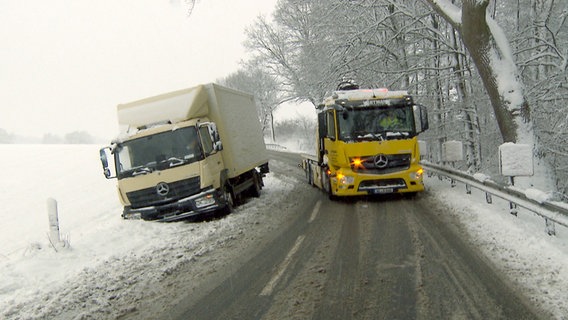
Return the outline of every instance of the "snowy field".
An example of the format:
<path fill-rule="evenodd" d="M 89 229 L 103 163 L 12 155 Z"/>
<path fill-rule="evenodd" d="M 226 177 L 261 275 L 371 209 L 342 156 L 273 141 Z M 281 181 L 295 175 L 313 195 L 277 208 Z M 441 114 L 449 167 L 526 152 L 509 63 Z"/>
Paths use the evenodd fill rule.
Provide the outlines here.
<path fill-rule="evenodd" d="M 133 305 L 142 299 L 136 292 L 152 286 L 152 281 L 160 281 L 179 265 L 193 261 L 231 242 L 234 234 L 270 228 L 281 222 L 282 216 L 278 214 L 279 202 L 307 182 L 271 173 L 266 179 L 262 197 L 246 203 L 224 219 L 200 223 L 156 223 L 121 219 L 122 208 L 117 198 L 115 180 L 105 180 L 98 158 L 98 146 L 0 145 L 1 154 L 0 165 L 3 169 L 0 216 L 0 319 L 112 319 L 128 313 L 127 303 L 116 309 L 112 300 L 131 300 Z M 524 288 L 530 300 L 540 308 L 548 310 L 555 319 L 568 319 L 568 230 L 558 226 L 555 238 L 544 233 L 544 220 L 521 210 L 518 217 L 508 214 L 508 205 L 495 198 L 492 205 L 485 204 L 484 194 L 473 189 L 473 195 L 466 195 L 462 184 L 451 189 L 449 182 L 430 177 L 426 179 L 428 192 L 424 196 L 434 196 L 451 209 L 447 220 L 454 221 L 489 258 L 520 287 Z M 48 220 L 46 200 L 51 197 L 58 201 L 61 235 L 71 245 L 56 252 L 48 242 Z M 125 287 L 139 288 L 126 293 Z M 285 165 L 276 161 L 271 166 Z"/>

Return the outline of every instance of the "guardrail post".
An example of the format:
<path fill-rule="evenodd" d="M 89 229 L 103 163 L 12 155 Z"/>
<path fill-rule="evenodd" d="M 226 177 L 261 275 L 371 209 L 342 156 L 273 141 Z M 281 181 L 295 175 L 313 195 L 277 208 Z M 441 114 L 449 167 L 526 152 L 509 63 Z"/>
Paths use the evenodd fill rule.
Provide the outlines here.
<path fill-rule="evenodd" d="M 517 204 L 512 202 L 510 202 L 510 214 L 516 216 L 518 215 Z"/>
<path fill-rule="evenodd" d="M 517 216 L 518 212 L 517 208 L 517 204 L 513 202 L 509 202 L 510 206 L 510 214 Z M 509 176 L 509 182 L 510 186 L 514 186 L 514 176 Z"/>
<path fill-rule="evenodd" d="M 487 192 L 485 193 L 486 197 L 486 201 L 488 204 L 492 204 L 492 195 L 489 193 Z"/>
<path fill-rule="evenodd" d="M 451 184 L 451 188 L 453 188 L 456 186 L 456 182 L 455 179 L 451 178 L 450 180 Z M 455 161 L 449 161 L 451 164 L 452 169 L 455 169 Z"/>
<path fill-rule="evenodd" d="M 555 223 L 547 218 L 545 218 L 545 230 L 547 233 L 547 234 L 551 236 L 556 235 L 555 227 Z"/>

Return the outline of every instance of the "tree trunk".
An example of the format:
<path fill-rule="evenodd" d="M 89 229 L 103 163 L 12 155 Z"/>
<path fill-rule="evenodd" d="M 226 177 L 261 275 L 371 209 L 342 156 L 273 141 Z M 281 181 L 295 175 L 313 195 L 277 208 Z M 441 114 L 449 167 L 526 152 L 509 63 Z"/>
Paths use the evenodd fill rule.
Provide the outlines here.
<path fill-rule="evenodd" d="M 482 79 L 484 85 L 493 107 L 503 141 L 523 143 L 534 145 L 534 139 L 529 106 L 522 91 L 522 84 L 511 56 L 504 52 L 505 48 L 499 47 L 498 40 L 504 44 L 504 39 L 496 39 L 494 35 L 495 30 L 491 30 L 488 23 L 487 12 L 488 0 L 462 0 L 461 20 L 457 21 L 452 17 L 448 11 L 440 6 L 438 1 L 428 0 L 432 7 L 460 32 L 464 43 L 470 54 Z M 450 5 L 447 0 L 445 5 Z"/>
<path fill-rule="evenodd" d="M 529 110 L 525 97 L 519 106 L 510 106 L 514 101 L 509 101 L 501 94 L 495 67 L 492 63 L 502 60 L 502 56 L 497 47 L 496 41 L 493 37 L 486 20 L 486 9 L 489 2 L 485 1 L 463 0 L 462 17 L 462 25 L 461 32 L 464 43 L 468 49 L 481 77 L 493 107 L 500 131 L 504 142 L 518 142 L 518 124 L 515 120 L 515 117 L 523 117 L 523 122 L 530 121 Z"/>

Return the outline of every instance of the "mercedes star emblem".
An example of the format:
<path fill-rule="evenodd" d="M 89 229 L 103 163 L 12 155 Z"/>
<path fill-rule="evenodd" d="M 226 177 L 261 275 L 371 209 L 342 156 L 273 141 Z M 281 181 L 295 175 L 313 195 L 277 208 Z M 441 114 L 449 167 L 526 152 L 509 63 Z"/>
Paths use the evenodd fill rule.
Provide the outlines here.
<path fill-rule="evenodd" d="M 388 163 L 388 159 L 386 155 L 382 154 L 380 154 L 374 157 L 374 165 L 378 168 L 384 168 L 386 167 Z"/>
<path fill-rule="evenodd" d="M 156 187 L 156 191 L 158 195 L 165 196 L 169 193 L 170 188 L 168 184 L 164 182 L 160 182 Z"/>

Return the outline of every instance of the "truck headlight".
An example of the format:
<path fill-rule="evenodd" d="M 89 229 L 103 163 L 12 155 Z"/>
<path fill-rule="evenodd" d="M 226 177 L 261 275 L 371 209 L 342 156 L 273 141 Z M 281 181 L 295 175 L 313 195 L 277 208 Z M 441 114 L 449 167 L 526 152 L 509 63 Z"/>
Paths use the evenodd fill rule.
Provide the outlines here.
<path fill-rule="evenodd" d="M 354 184 L 354 182 L 355 178 L 352 176 L 348 176 L 338 175 L 338 180 L 340 184 L 349 185 Z"/>
<path fill-rule="evenodd" d="M 208 194 L 204 196 L 197 199 L 195 199 L 195 204 L 197 208 L 199 208 L 211 205 L 215 203 L 215 200 L 212 194 Z"/>
<path fill-rule="evenodd" d="M 418 180 L 422 178 L 423 173 L 423 169 L 421 168 L 414 172 L 410 173 L 410 178 L 414 180 Z"/>

